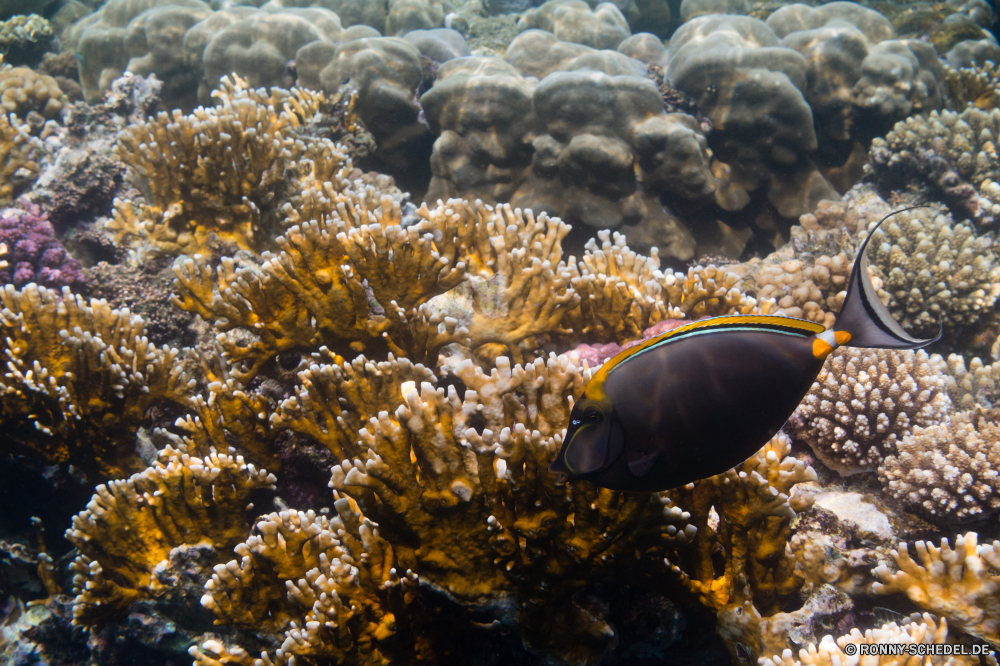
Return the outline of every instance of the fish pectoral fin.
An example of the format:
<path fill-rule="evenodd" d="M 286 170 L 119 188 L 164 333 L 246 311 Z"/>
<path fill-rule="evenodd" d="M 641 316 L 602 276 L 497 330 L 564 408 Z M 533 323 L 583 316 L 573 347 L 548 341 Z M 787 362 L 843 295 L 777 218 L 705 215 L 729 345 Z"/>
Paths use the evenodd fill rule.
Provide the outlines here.
<path fill-rule="evenodd" d="M 646 475 L 651 469 L 661 453 L 662 447 L 651 452 L 630 451 L 626 452 L 626 458 L 629 469 L 636 477 L 641 477 Z"/>

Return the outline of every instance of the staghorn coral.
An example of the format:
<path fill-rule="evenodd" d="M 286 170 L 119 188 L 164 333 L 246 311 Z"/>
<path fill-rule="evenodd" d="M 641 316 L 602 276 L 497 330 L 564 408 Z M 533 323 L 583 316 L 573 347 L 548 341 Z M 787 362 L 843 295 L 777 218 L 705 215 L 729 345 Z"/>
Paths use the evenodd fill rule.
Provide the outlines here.
<path fill-rule="evenodd" d="M 88 626 L 105 622 L 125 613 L 134 600 L 170 596 L 173 586 L 166 572 L 166 564 L 177 547 L 185 545 L 206 545 L 213 551 L 203 557 L 217 561 L 243 539 L 249 530 L 244 514 L 252 491 L 259 488 L 274 488 L 275 477 L 244 462 L 242 456 L 213 452 L 204 458 L 198 458 L 168 446 L 150 468 L 127 479 L 99 485 L 86 511 L 75 516 L 66 537 L 80 552 L 72 564 L 74 599 L 73 624 Z"/>
<path fill-rule="evenodd" d="M 873 584 L 873 591 L 878 594 L 903 593 L 919 607 L 945 618 L 956 628 L 995 645 L 1000 641 L 1000 597 L 997 593 L 998 577 L 995 570 L 1000 569 L 1000 542 L 978 546 L 978 536 L 974 531 L 955 537 L 955 547 L 951 547 L 947 538 L 942 538 L 940 548 L 930 542 L 916 541 L 914 546 L 919 562 L 912 558 L 906 543 L 902 543 L 890 553 L 899 570 L 893 571 L 883 562 L 873 571 L 880 581 Z"/>
<path fill-rule="evenodd" d="M 303 350 L 325 345 L 335 351 L 361 351 L 370 345 L 383 345 L 396 354 L 436 364 L 439 347 L 468 335 L 452 320 L 432 314 L 423 305 L 428 299 L 457 285 L 465 276 L 465 265 L 455 242 L 460 219 L 443 206 L 432 212 L 422 207 L 422 222 L 403 229 L 399 203 L 385 194 L 376 202 L 374 188 L 359 191 L 345 190 L 334 205 L 329 199 L 320 201 L 330 212 L 315 219 L 302 221 L 277 239 L 279 254 L 263 253 L 261 263 L 238 268 L 233 258 L 223 258 L 215 274 L 202 256 L 187 258 L 175 262 L 176 286 L 181 295 L 173 300 L 178 308 L 199 313 L 225 333 L 218 338 L 233 362 L 236 378 L 251 378 L 274 354 L 294 349 Z"/>
<path fill-rule="evenodd" d="M 945 524 L 973 519 L 994 513 L 1000 508 L 999 480 L 1000 474 L 1000 428 L 996 423 L 999 413 L 979 409 L 953 414 L 948 421 L 923 428 L 918 426 L 909 434 L 896 443 L 896 454 L 885 458 L 878 470 L 881 482 L 891 496 L 936 523 Z"/>
<path fill-rule="evenodd" d="M 155 347 L 144 335 L 144 321 L 125 310 L 112 310 L 105 301 L 92 300 L 89 304 L 66 288 L 61 293 L 31 284 L 19 290 L 7 284 L 0 293 L 0 347 L 3 351 L 6 372 L 0 378 L 0 420 L 6 432 L 5 448 L 24 451 L 49 463 L 71 463 L 84 472 L 102 478 L 119 476 L 143 468 L 135 447 L 136 429 L 150 407 L 160 402 L 187 403 L 196 383 L 181 365 L 174 364 L 179 350 Z"/>
<path fill-rule="evenodd" d="M 992 241 L 989 237 L 977 236 L 971 225 L 953 222 L 950 216 L 939 210 L 921 208 L 900 213 L 880 228 L 871 248 L 869 259 L 875 274 L 883 278 L 884 289 L 890 296 L 888 307 L 893 316 L 913 335 L 930 337 L 936 334 L 942 324 L 949 333 L 957 329 L 972 328 L 988 316 L 1000 292 L 1000 267 L 991 249 Z"/>
<path fill-rule="evenodd" d="M 952 407 L 946 388 L 946 381 L 938 363 L 933 363 L 925 352 L 841 348 L 831 354 L 812 387 L 785 426 L 795 439 L 806 442 L 824 464 L 844 476 L 877 469 L 885 457 L 893 453 L 898 442 L 916 426 L 928 426 L 942 421 Z"/>
<path fill-rule="evenodd" d="M 685 524 L 682 528 L 672 525 L 664 534 L 668 544 L 667 563 L 684 588 L 717 615 L 717 631 L 721 634 L 735 661 L 739 652 L 736 644 L 757 655 L 784 643 L 788 639 L 768 627 L 779 623 L 783 601 L 802 586 L 803 576 L 796 566 L 795 557 L 787 547 L 792 518 L 812 505 L 811 495 L 795 485 L 817 479 L 813 468 L 790 456 L 791 440 L 783 434 L 778 434 L 756 454 L 734 469 L 722 474 L 662 493 L 665 509 L 675 522 Z M 718 551 L 726 558 L 724 568 L 719 572 L 713 561 L 713 554 Z"/>
<path fill-rule="evenodd" d="M 848 656 L 844 648 L 848 643 L 873 645 L 886 643 L 907 646 L 939 645 L 949 643 L 948 622 L 943 618 L 938 621 L 931 615 L 924 613 L 920 622 L 914 620 L 900 626 L 895 623 L 886 624 L 876 629 L 869 629 L 863 634 L 857 629 L 852 629 L 848 634 L 835 639 L 830 635 L 825 636 L 818 645 L 812 644 L 799 651 L 797 660 L 793 655 L 793 651 L 786 649 L 780 655 L 774 654 L 760 660 L 760 666 L 833 666 L 837 664 L 850 663 L 859 658 Z M 903 663 L 912 663 L 915 658 L 924 666 L 970 666 L 981 663 L 977 657 L 926 654 L 929 656 L 912 656 Z M 861 658 L 865 666 L 894 666 L 901 663 L 898 656 L 873 656 Z"/>
<path fill-rule="evenodd" d="M 217 622 L 283 634 L 281 646 L 272 656 L 262 655 L 265 664 L 326 663 L 369 665 L 430 660 L 434 659 L 416 602 L 417 576 L 410 571 L 401 571 L 392 545 L 380 536 L 378 526 L 356 511 L 356 505 L 346 498 L 334 501 L 336 515 L 331 519 L 308 512 L 284 512 L 261 516 L 255 526 L 256 534 L 234 548 L 240 559 L 216 566 L 211 579 L 206 583 L 202 604 L 217 615 Z M 190 648 L 196 664 L 229 651 L 223 645 L 205 644 L 202 649 Z M 232 655 L 246 655 L 242 648 L 235 648 Z"/>
<path fill-rule="evenodd" d="M 998 87 L 1000 83 L 1000 74 L 995 63 L 989 62 L 984 64 L 958 68 L 946 67 L 946 77 L 945 81 L 952 110 L 963 111 L 967 106 L 972 105 L 979 109 L 989 110 L 1000 106 L 1000 91 Z"/>
<path fill-rule="evenodd" d="M 18 208 L 7 208 L 0 212 L 0 241 L 9 248 L 9 265 L 0 267 L 0 284 L 12 284 L 19 289 L 30 283 L 52 288 L 67 286 L 80 288 L 84 286 L 85 278 L 82 267 L 79 262 L 68 255 L 61 242 L 54 237 L 54 231 L 45 213 L 41 212 L 38 206 L 21 201 Z"/>
<path fill-rule="evenodd" d="M 210 255 L 216 242 L 233 243 L 237 248 L 258 250 L 267 246 L 271 235 L 280 229 L 285 206 L 295 202 L 302 192 L 331 181 L 343 186 L 342 180 L 352 169 L 349 158 L 329 139 L 311 138 L 297 131 L 319 111 L 323 96 L 297 89 L 264 91 L 247 89 L 243 80 L 226 80 L 218 94 L 221 106 L 197 109 L 191 116 L 175 111 L 126 128 L 119 136 L 115 154 L 128 165 L 146 199 L 144 203 L 115 200 L 114 219 L 106 223 L 117 243 L 131 247 L 138 264 L 150 253 Z"/>

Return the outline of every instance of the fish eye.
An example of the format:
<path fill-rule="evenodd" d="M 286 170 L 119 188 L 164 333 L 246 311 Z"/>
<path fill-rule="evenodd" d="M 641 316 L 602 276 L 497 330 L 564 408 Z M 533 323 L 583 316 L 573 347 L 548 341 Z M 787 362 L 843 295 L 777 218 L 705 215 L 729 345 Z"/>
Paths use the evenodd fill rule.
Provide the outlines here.
<path fill-rule="evenodd" d="M 582 421 L 586 424 L 591 425 L 599 423 L 603 420 L 603 413 L 599 410 L 594 409 L 592 410 L 588 410 L 584 415 Z"/>

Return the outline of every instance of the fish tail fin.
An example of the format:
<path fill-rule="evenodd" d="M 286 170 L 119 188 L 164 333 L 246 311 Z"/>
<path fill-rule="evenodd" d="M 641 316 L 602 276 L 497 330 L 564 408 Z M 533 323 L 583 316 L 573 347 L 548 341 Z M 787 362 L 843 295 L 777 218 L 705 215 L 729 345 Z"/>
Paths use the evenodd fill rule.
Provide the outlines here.
<path fill-rule="evenodd" d="M 932 339 L 917 339 L 909 335 L 894 318 L 879 298 L 869 276 L 866 248 L 878 229 L 889 217 L 903 212 L 927 206 L 914 206 L 893 212 L 883 218 L 871 231 L 860 246 L 850 279 L 845 300 L 834 325 L 834 332 L 847 334 L 851 337 L 837 335 L 839 343 L 841 337 L 848 338 L 842 344 L 852 347 L 861 347 L 895 349 L 919 349 L 940 340 L 943 330 Z"/>

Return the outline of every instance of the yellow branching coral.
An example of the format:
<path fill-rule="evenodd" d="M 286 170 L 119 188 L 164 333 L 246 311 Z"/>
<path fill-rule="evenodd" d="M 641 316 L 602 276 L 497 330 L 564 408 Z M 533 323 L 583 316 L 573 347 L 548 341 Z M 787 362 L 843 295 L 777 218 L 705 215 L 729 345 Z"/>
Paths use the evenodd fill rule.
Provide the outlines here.
<path fill-rule="evenodd" d="M 34 160 L 36 153 L 41 150 L 42 146 L 39 140 L 31 136 L 26 125 L 13 114 L 0 113 L 0 203 L 9 202 L 14 197 L 19 178 L 37 176 L 38 167 Z"/>
<path fill-rule="evenodd" d="M 411 572 L 400 570 L 392 545 L 379 535 L 379 527 L 357 512 L 349 499 L 335 501 L 336 515 L 330 519 L 311 512 L 285 512 L 263 516 L 256 525 L 257 533 L 235 548 L 240 560 L 217 565 L 201 602 L 226 623 L 283 633 L 282 645 L 273 656 L 264 654 L 258 663 L 279 665 L 329 663 L 369 666 L 426 661 L 433 657 L 426 633 L 420 630 L 422 616 L 416 605 L 417 576 Z M 190 650 L 197 663 L 248 663 L 245 650 L 213 642 Z"/>
<path fill-rule="evenodd" d="M 1000 542 L 979 546 L 977 533 L 970 532 L 956 538 L 954 549 L 944 537 L 939 548 L 930 542 L 918 541 L 913 545 L 919 561 L 913 559 L 905 542 L 890 553 L 899 571 L 893 571 L 884 562 L 873 571 L 880 581 L 873 584 L 873 591 L 879 594 L 902 593 L 921 608 L 948 619 L 952 625 L 967 633 L 996 645 L 1000 644 L 1000 576 L 996 573 L 1000 568 Z"/>
<path fill-rule="evenodd" d="M 74 573 L 74 623 L 82 625 L 98 624 L 126 611 L 133 600 L 167 595 L 172 585 L 164 570 L 174 548 L 184 545 L 209 544 L 218 558 L 226 556 L 249 532 L 245 514 L 250 493 L 253 489 L 274 487 L 275 477 L 244 462 L 242 457 L 214 452 L 205 458 L 194 457 L 168 446 L 153 466 L 127 479 L 99 485 L 86 511 L 76 515 L 66 536 L 81 552 L 70 567 Z"/>
<path fill-rule="evenodd" d="M 950 99 L 958 111 L 971 104 L 979 109 L 988 110 L 1000 107 L 1000 68 L 989 60 L 985 64 L 959 68 L 953 68 L 945 64 L 945 70 L 946 74 L 945 83 L 948 89 Z"/>
<path fill-rule="evenodd" d="M 565 357 L 552 357 L 524 366 L 510 366 L 505 356 L 497 359 L 497 367 L 489 376 L 467 361 L 455 371 L 470 388 L 462 400 L 451 385 L 447 392 L 428 383 L 408 386 L 402 397 L 406 403 L 391 413 L 382 411 L 360 434 L 367 455 L 344 461 L 333 469 L 331 484 L 338 492 L 352 496 L 394 547 L 403 565 L 420 573 L 421 580 L 464 604 L 479 604 L 497 595 L 514 596 L 520 624 L 528 629 L 525 638 L 538 651 L 593 656 L 593 644 L 575 639 L 602 626 L 598 618 L 585 622 L 573 611 L 572 594 L 595 568 L 609 566 L 625 553 L 632 554 L 650 531 L 636 527 L 662 514 L 662 506 L 646 494 L 624 494 L 583 484 L 567 488 L 546 470 L 561 445 L 561 435 L 544 436 L 542 430 L 558 433 L 567 425 L 571 395 L 586 383 L 587 375 Z M 601 639 L 606 646 L 611 633 Z"/>
<path fill-rule="evenodd" d="M 436 239 L 455 238 L 455 221 L 438 218 L 402 228 L 399 203 L 384 195 L 378 208 L 370 208 L 364 194 L 350 192 L 330 216 L 296 225 L 277 239 L 279 254 L 263 253 L 260 264 L 238 268 L 232 258 L 223 258 L 215 275 L 202 255 L 175 262 L 175 287 L 181 294 L 173 303 L 181 309 L 195 312 L 216 324 L 224 333 L 218 340 L 236 366 L 232 369 L 238 378 L 251 377 L 277 353 L 293 349 L 308 350 L 324 345 L 337 352 L 360 351 L 372 345 L 421 362 L 435 363 L 441 346 L 468 336 L 454 321 L 421 307 L 428 299 L 455 286 L 465 277 L 465 265 L 454 252 L 440 253 Z"/>
<path fill-rule="evenodd" d="M 811 506 L 811 495 L 800 491 L 795 484 L 817 480 L 813 468 L 789 456 L 791 440 L 779 433 L 758 453 L 736 468 L 728 472 L 662 493 L 667 498 L 665 508 L 677 522 L 687 523 L 683 529 L 674 528 L 664 533 L 671 545 L 667 561 L 683 586 L 718 615 L 717 628 L 736 660 L 738 643 L 753 654 L 761 655 L 767 647 L 774 651 L 774 639 L 767 630 L 767 618 L 780 612 L 784 600 L 802 586 L 803 578 L 788 547 L 792 517 Z M 725 565 L 722 574 L 716 572 L 713 556 L 717 550 L 724 554 Z"/>
<path fill-rule="evenodd" d="M 309 435 L 329 449 L 339 459 L 351 458 L 361 453 L 358 443 L 358 432 L 373 418 L 381 412 L 395 412 L 404 402 L 402 393 L 406 385 L 416 385 L 437 380 L 432 373 L 420 364 L 415 365 L 407 359 L 396 359 L 390 354 L 387 361 L 377 363 L 360 356 L 348 363 L 334 358 L 331 364 L 314 363 L 298 374 L 300 383 L 293 396 L 283 401 L 269 421 L 274 428 L 287 428 Z"/>
<path fill-rule="evenodd" d="M 130 167 L 147 202 L 141 204 L 116 200 L 113 220 L 107 223 L 117 242 L 132 247 L 135 260 L 141 264 L 146 253 L 189 254 L 213 254 L 211 236 L 240 248 L 258 251 L 270 245 L 271 237 L 280 231 L 287 205 L 296 203 L 301 192 L 326 182 L 340 183 L 353 170 L 349 159 L 333 142 L 296 131 L 315 114 L 322 100 L 317 94 L 296 89 L 288 92 L 276 89 L 267 95 L 226 79 L 219 95 L 221 106 L 196 109 L 191 115 L 162 113 L 144 123 L 128 126 L 119 136 L 115 154 Z"/>
<path fill-rule="evenodd" d="M 740 276 L 712 265 L 691 267 L 686 274 L 660 271 L 660 263 L 655 247 L 647 258 L 627 248 L 624 235 L 615 232 L 613 238 L 610 231 L 598 232 L 600 247 L 593 238 L 586 246 L 586 251 L 580 263 L 569 267 L 573 287 L 580 295 L 580 307 L 572 311 L 566 321 L 571 325 L 573 339 L 591 342 L 614 342 L 621 343 L 641 337 L 643 330 L 664 319 L 693 319 L 719 315 L 768 311 L 758 309 L 757 301 L 741 293 Z"/>
<path fill-rule="evenodd" d="M 921 622 L 911 621 L 900 626 L 895 623 L 887 624 L 877 629 L 869 629 L 863 634 L 857 629 L 852 629 L 850 633 L 834 640 L 832 636 L 825 636 L 817 647 L 814 643 L 800 650 L 797 659 L 793 656 L 793 651 L 789 649 L 760 660 L 760 666 L 838 666 L 842 664 L 858 663 L 867 666 L 973 666 L 981 663 L 978 657 L 943 655 L 922 656 L 916 652 L 912 655 L 904 652 L 902 657 L 896 654 L 880 656 L 874 655 L 858 657 L 856 651 L 853 657 L 844 651 L 848 643 L 859 645 L 893 644 L 901 646 L 918 645 L 936 645 L 950 643 L 947 619 L 942 618 L 939 623 L 931 614 L 924 614 Z M 985 663 L 996 664 L 995 658 L 988 657 Z"/>
<path fill-rule="evenodd" d="M 89 304 L 66 289 L 61 293 L 31 284 L 18 291 L 10 284 L 0 291 L 0 345 L 7 371 L 0 377 L 0 421 L 9 434 L 5 441 L 17 443 L 50 463 L 72 463 L 84 471 L 104 478 L 121 476 L 144 467 L 135 450 L 135 431 L 149 408 L 160 400 L 186 405 L 196 386 L 181 364 L 174 363 L 180 354 L 176 349 L 158 348 L 146 339 L 143 320 L 126 310 L 114 310 L 104 301 L 92 300 Z"/>

